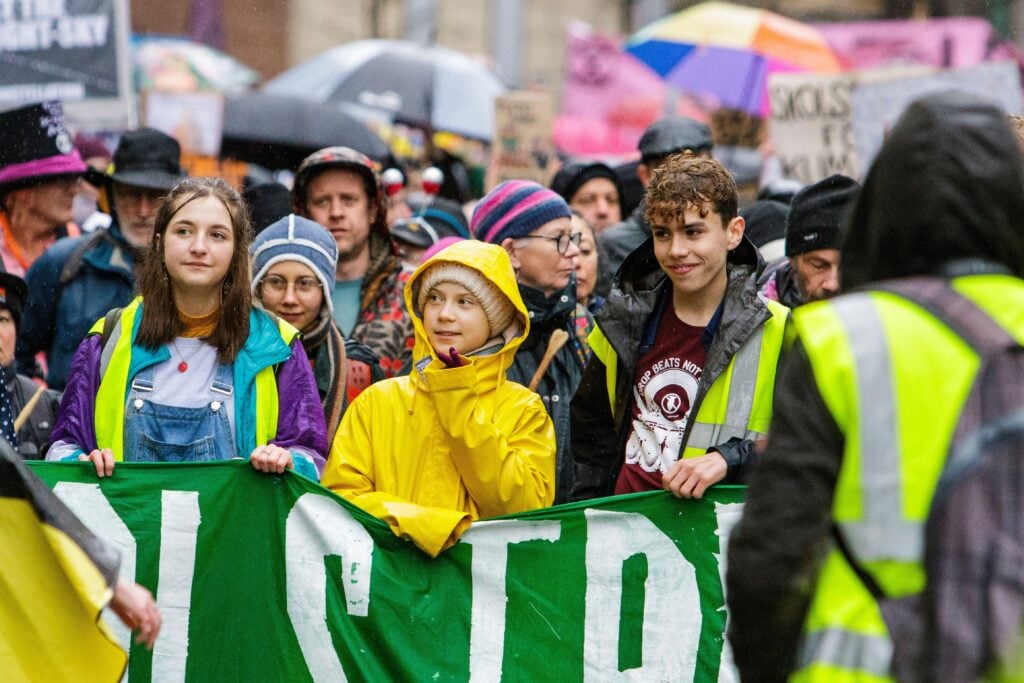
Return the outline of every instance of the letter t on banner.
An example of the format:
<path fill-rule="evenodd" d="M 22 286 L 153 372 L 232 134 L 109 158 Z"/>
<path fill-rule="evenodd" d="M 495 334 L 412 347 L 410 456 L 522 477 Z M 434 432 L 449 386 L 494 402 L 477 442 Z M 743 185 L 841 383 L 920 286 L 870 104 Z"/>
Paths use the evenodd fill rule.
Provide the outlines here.
<path fill-rule="evenodd" d="M 470 681 L 493 681 L 502 679 L 506 610 L 508 598 L 505 591 L 508 548 L 511 544 L 540 540 L 554 542 L 560 538 L 561 524 L 557 521 L 528 522 L 516 521 L 476 522 L 462 537 L 460 541 L 473 546 L 472 569 L 472 598 L 470 645 Z"/>
<path fill-rule="evenodd" d="M 639 514 L 587 509 L 586 588 L 586 610 L 584 632 L 584 681 L 635 680 L 693 680 L 702 624 L 692 616 L 702 614 L 695 568 L 682 555 L 674 542 L 647 518 Z M 637 554 L 646 555 L 650 573 L 646 581 L 643 614 L 641 667 L 620 672 L 618 659 L 621 622 L 620 608 L 623 590 L 623 564 Z"/>

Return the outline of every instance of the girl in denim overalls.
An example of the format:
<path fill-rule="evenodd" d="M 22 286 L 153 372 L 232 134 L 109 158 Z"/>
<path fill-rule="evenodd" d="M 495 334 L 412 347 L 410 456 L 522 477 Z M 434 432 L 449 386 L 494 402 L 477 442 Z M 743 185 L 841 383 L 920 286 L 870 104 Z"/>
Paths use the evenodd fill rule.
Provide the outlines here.
<path fill-rule="evenodd" d="M 112 475 L 116 461 L 194 462 L 248 457 L 257 471 L 276 472 L 292 469 L 318 480 L 326 449 L 324 420 L 313 375 L 295 328 L 251 306 L 249 286 L 251 229 L 240 196 L 220 178 L 197 178 L 184 180 L 167 195 L 157 215 L 155 230 L 139 278 L 139 299 L 99 321 L 77 351 L 48 459 L 93 461 L 99 476 Z"/>

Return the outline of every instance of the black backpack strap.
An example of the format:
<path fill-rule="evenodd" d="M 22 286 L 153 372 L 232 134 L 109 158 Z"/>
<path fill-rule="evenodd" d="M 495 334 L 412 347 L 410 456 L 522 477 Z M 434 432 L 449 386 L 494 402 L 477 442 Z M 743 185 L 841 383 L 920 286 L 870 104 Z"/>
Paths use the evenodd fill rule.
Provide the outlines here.
<path fill-rule="evenodd" d="M 981 355 L 988 356 L 1003 350 L 1016 348 L 1020 346 L 1015 339 L 975 303 L 952 288 L 947 280 L 933 277 L 911 277 L 885 281 L 871 285 L 870 290 L 887 292 L 909 300 L 934 316 L 951 329 Z"/>
<path fill-rule="evenodd" d="M 117 324 L 123 308 L 114 308 L 107 312 L 104 317 L 104 326 L 100 336 L 101 338 L 101 351 L 105 350 L 108 342 Z"/>
<path fill-rule="evenodd" d="M 832 537 L 837 549 L 847 562 L 851 568 L 875 600 L 880 601 L 888 597 L 877 581 L 866 570 L 854 556 L 851 551 L 840 529 L 837 524 L 833 522 L 830 529 Z"/>

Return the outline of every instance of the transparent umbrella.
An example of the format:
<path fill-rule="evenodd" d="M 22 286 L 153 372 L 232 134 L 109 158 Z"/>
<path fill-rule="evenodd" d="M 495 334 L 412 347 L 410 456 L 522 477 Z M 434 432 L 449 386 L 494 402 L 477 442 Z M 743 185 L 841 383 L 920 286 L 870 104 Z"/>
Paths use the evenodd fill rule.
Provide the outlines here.
<path fill-rule="evenodd" d="M 135 86 L 137 90 L 186 91 L 216 91 L 228 95 L 240 93 L 252 87 L 260 78 L 258 73 L 229 55 L 206 45 L 185 39 L 168 36 L 132 36 L 132 49 Z"/>

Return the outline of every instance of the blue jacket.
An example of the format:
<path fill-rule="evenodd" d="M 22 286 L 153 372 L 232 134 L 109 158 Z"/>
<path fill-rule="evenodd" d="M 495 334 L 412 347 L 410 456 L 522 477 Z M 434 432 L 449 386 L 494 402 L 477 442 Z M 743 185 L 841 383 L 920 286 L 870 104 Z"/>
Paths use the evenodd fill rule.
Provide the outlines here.
<path fill-rule="evenodd" d="M 69 368 L 76 350 L 95 321 L 114 308 L 125 306 L 132 301 L 135 284 L 133 257 L 115 222 L 110 229 L 78 237 L 61 239 L 36 260 L 26 275 L 28 294 L 17 339 L 17 359 L 23 373 L 32 374 L 35 353 L 42 351 L 47 354 L 48 364 L 47 383 L 52 389 L 63 390 L 66 384 Z M 85 247 L 77 272 L 61 287 L 61 273 L 76 250 Z"/>

